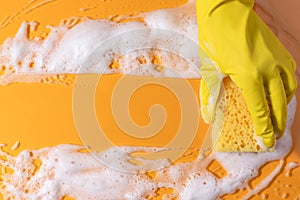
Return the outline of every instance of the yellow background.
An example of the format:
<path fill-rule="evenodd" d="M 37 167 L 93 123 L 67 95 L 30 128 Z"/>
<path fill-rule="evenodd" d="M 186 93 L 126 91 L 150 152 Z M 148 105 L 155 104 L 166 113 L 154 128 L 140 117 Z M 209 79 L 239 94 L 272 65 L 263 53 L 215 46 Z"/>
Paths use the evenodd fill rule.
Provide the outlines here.
<path fill-rule="evenodd" d="M 21 142 L 20 149 L 11 153 L 17 153 L 23 149 L 32 149 L 66 143 L 80 144 L 80 140 L 77 134 L 73 120 L 72 109 L 72 97 L 73 85 L 67 86 L 62 85 L 35 83 L 18 83 L 7 86 L 0 86 L 0 143 L 7 143 L 10 147 L 17 141 Z M 0 0 L 0 44 L 7 38 L 14 35 L 19 27 L 22 21 L 37 21 L 41 24 L 37 31 L 37 35 L 42 36 L 46 36 L 47 30 L 44 25 L 58 25 L 61 20 L 76 16 L 87 16 L 91 18 L 99 18 L 110 17 L 121 14 L 132 14 L 143 11 L 148 11 L 161 8 L 174 7 L 182 4 L 186 2 L 185 0 L 132 0 L 128 1 L 122 0 L 101 1 L 91 0 L 55 0 L 45 4 L 40 0 L 31 1 L 23 0 L 14 1 Z M 161 133 L 149 140 L 145 141 L 133 139 L 125 135 L 116 125 L 110 113 L 105 111 L 109 105 L 114 84 L 115 84 L 121 75 L 106 75 L 101 79 L 102 83 L 98 88 L 96 97 L 97 101 L 96 110 L 100 124 L 110 135 L 111 140 L 118 145 L 152 145 L 156 146 L 163 145 L 172 138 L 179 123 L 180 110 L 176 98 L 167 90 L 151 86 L 143 88 L 144 91 L 138 91 L 133 96 L 130 103 L 130 111 L 134 120 L 139 124 L 143 125 L 149 122 L 147 111 L 152 103 L 159 103 L 165 106 L 168 114 L 168 121 Z M 280 189 L 281 194 L 285 192 L 289 194 L 288 199 L 294 199 L 300 195 L 300 169 L 293 169 L 291 177 L 286 177 L 284 170 L 265 192 L 269 194 L 269 199 L 281 199 L 281 195 L 275 195 L 275 189 L 286 183 L 291 187 Z M 300 148 L 299 123 L 295 123 L 293 131 L 294 139 L 294 147 L 286 162 L 293 161 L 299 161 Z M 200 120 L 197 138 L 192 146 L 199 147 L 203 136 L 208 127 Z M 262 169 L 260 178 L 253 181 L 254 186 L 264 177 L 276 166 L 276 161 L 267 165 Z M 189 80 L 196 94 L 198 94 L 199 80 Z M 233 195 L 226 195 L 224 199 L 231 199 L 235 196 L 239 197 L 247 191 L 241 191 Z M 88 10 L 83 11 L 79 8 L 88 8 Z M 254 199 L 260 199 L 260 196 L 255 196 Z M 297 110 L 297 116 L 300 114 Z"/>

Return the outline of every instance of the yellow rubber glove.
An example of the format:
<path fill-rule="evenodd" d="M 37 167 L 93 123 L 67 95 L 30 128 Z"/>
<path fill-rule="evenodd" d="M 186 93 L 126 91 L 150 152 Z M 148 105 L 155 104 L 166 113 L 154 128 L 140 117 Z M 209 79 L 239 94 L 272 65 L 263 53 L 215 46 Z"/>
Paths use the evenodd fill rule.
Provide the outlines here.
<path fill-rule="evenodd" d="M 287 104 L 292 98 L 297 87 L 297 83 L 294 73 L 296 67 L 293 59 L 277 38 L 252 9 L 254 4 L 253 0 L 197 0 L 197 14 L 199 30 L 200 57 L 202 58 L 202 67 L 200 72 L 202 76 L 201 89 L 200 93 L 201 97 L 202 116 L 206 122 L 213 122 L 214 111 L 222 78 L 222 73 L 229 76 L 241 90 L 249 109 L 255 128 L 257 138 L 268 148 L 273 147 L 276 138 L 282 137 L 285 128 L 287 115 Z"/>

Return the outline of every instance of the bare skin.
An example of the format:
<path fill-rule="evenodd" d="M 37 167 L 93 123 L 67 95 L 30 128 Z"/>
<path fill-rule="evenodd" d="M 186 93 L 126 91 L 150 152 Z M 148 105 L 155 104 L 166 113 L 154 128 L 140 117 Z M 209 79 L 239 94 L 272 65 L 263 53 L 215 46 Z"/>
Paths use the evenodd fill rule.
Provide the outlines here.
<path fill-rule="evenodd" d="M 300 0 L 287 0 L 283 1 L 265 0 L 255 0 L 255 6 L 254 8 L 257 13 L 265 22 L 275 34 L 276 34 L 283 44 L 289 51 L 295 60 L 298 65 L 300 64 L 300 25 L 299 21 L 300 15 L 299 9 L 300 9 Z M 297 74 L 299 74 L 300 69 L 298 68 Z"/>

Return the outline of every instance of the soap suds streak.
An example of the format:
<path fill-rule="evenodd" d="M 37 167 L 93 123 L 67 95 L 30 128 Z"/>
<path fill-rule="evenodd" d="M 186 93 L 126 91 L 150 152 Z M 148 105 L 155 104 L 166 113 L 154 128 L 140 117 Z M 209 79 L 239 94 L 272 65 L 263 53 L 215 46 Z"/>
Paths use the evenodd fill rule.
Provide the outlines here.
<path fill-rule="evenodd" d="M 277 167 L 273 170 L 273 172 L 266 177 L 263 181 L 252 190 L 250 190 L 248 194 L 243 197 L 243 200 L 247 200 L 248 199 L 252 196 L 259 193 L 259 192 L 265 188 L 270 184 L 273 179 L 274 181 L 275 176 L 279 174 L 282 169 L 282 168 L 284 164 L 284 160 L 280 160 L 280 162 Z"/>
<path fill-rule="evenodd" d="M 285 176 L 287 176 L 287 177 L 291 175 L 293 169 L 300 167 L 300 162 L 292 162 L 288 163 L 288 164 L 285 168 L 286 172 Z"/>
<path fill-rule="evenodd" d="M 41 2 L 36 5 L 33 6 L 29 9 L 24 12 L 24 14 L 27 14 L 40 7 L 44 6 L 48 4 L 57 1 L 55 0 L 47 0 L 42 2 Z"/>
<path fill-rule="evenodd" d="M 198 33 L 196 16 L 195 11 L 195 6 L 192 2 L 178 8 L 160 10 L 140 15 L 145 21 L 135 21 L 119 23 L 108 20 L 97 20 L 85 19 L 80 23 L 71 28 L 66 24 L 62 24 L 58 26 L 48 26 L 50 32 L 46 38 L 42 39 L 37 37 L 29 39 L 28 33 L 39 25 L 34 22 L 23 22 L 15 36 L 6 40 L 0 48 L 0 66 L 5 66 L 14 69 L 15 73 L 7 73 L 0 77 L 0 84 L 7 84 L 14 81 L 16 77 L 22 74 L 42 74 L 51 73 L 55 74 L 76 73 L 116 73 L 106 64 L 119 57 L 123 58 L 126 62 L 123 61 L 120 69 L 117 73 L 126 73 L 137 74 L 146 76 L 167 77 L 199 78 L 199 68 L 201 65 L 198 55 Z M 145 57 L 151 60 L 150 55 L 154 52 L 159 55 L 164 54 L 162 64 L 173 69 L 168 69 L 162 73 L 158 73 L 149 66 L 141 72 L 140 65 L 135 59 L 128 61 L 126 57 L 136 58 L 139 54 L 143 53 Z M 98 49 L 102 50 L 100 55 L 93 55 L 99 57 L 96 63 L 86 63 L 85 61 L 92 56 L 91 53 Z M 178 59 L 172 59 L 177 56 L 185 56 L 180 60 L 187 60 L 184 62 L 178 62 Z M 30 67 L 30 63 L 34 63 L 34 67 Z M 152 63 L 146 63 L 147 66 Z M 189 43 L 185 42 L 190 39 Z"/>
<path fill-rule="evenodd" d="M 16 143 L 11 147 L 11 150 L 17 150 L 20 146 L 20 142 L 18 141 L 14 142 Z"/>
<path fill-rule="evenodd" d="M 18 17 L 22 15 L 27 14 L 35 9 L 48 4 L 57 0 L 30 0 L 27 4 L 22 7 L 24 8 L 22 8 L 11 15 L 6 17 L 0 21 L 0 29 L 5 27 L 9 25 L 12 22 Z"/>
<path fill-rule="evenodd" d="M 288 164 L 285 169 L 287 170 L 291 170 L 295 168 L 300 167 L 300 163 L 298 162 L 292 162 Z"/>
<path fill-rule="evenodd" d="M 35 150 L 27 150 L 23 151 L 17 156 L 12 156 L 4 152 L 0 152 L 0 157 L 7 159 L 0 160 L 0 164 L 14 170 L 14 174 L 4 173 L 2 183 L 5 187 L 3 193 L 5 197 L 15 199 L 59 199 L 66 195 L 75 197 L 79 200 L 84 199 L 106 199 L 110 200 L 123 199 L 133 200 L 134 199 L 146 199 L 150 196 L 154 196 L 154 192 L 159 188 L 174 188 L 174 194 L 168 194 L 167 199 L 171 199 L 177 197 L 182 200 L 201 199 L 212 200 L 220 198 L 222 195 L 231 193 L 239 189 L 249 188 L 249 181 L 257 176 L 259 170 L 265 163 L 276 160 L 281 160 L 279 164 L 270 175 L 265 178 L 257 187 L 252 189 L 243 199 L 247 199 L 267 187 L 282 168 L 284 163 L 282 160 L 290 151 L 292 144 L 290 129 L 292 124 L 295 110 L 296 102 L 295 97 L 289 105 L 288 122 L 284 136 L 278 141 L 277 146 L 274 152 L 250 153 L 226 153 L 214 152 L 207 157 L 200 156 L 193 162 L 174 164 L 157 171 L 156 177 L 152 179 L 141 172 L 141 169 L 136 170 L 137 166 L 123 161 L 130 158 L 129 153 L 139 151 L 156 151 L 161 148 L 139 147 L 114 147 L 103 152 L 90 154 L 85 152 L 79 152 L 84 148 L 82 146 L 70 145 L 62 145 Z M 209 171 L 206 167 L 214 160 L 218 161 L 227 172 L 226 176 L 219 178 Z M 121 168 L 128 171 L 128 173 L 117 171 L 112 168 L 106 166 L 114 166 L 121 165 L 117 168 Z M 38 158 L 42 163 L 39 169 L 32 163 Z M 110 158 L 105 160 L 106 165 L 102 164 L 95 156 L 99 158 Z M 165 165 L 166 160 L 157 160 L 158 165 Z M 117 151 L 116 148 L 120 148 L 124 151 Z M 120 156 L 120 152 L 125 153 Z"/>

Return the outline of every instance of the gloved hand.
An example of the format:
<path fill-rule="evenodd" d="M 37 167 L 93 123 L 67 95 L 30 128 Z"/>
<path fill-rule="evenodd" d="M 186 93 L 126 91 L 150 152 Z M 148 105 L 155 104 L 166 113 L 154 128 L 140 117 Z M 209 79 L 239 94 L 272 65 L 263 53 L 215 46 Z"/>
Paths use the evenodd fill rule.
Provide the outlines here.
<path fill-rule="evenodd" d="M 254 4 L 253 0 L 197 0 L 197 13 L 199 32 L 200 56 L 202 60 L 202 67 L 200 72 L 202 76 L 201 87 L 200 92 L 202 116 L 206 122 L 212 122 L 221 82 L 223 78 L 222 74 L 229 76 L 236 85 L 241 89 L 255 126 L 256 137 L 269 149 L 274 145 L 276 137 L 279 138 L 283 135 L 286 123 L 287 113 L 287 103 L 292 99 L 297 87 L 297 83 L 294 73 L 296 67 L 293 59 L 277 38 L 252 9 Z"/>

